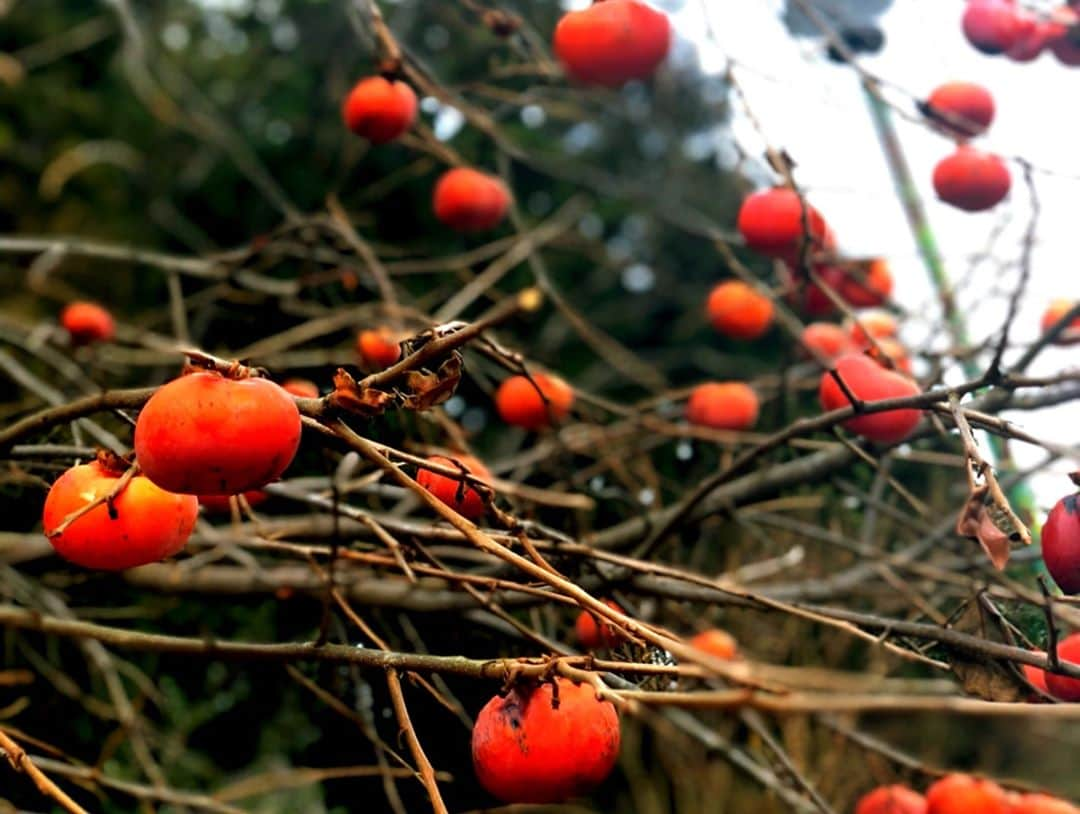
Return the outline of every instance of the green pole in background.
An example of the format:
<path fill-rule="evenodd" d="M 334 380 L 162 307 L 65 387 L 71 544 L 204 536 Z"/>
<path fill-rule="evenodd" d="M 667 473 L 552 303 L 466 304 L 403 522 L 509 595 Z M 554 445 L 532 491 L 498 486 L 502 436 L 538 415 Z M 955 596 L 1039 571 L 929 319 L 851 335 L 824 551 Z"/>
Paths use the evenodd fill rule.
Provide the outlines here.
<path fill-rule="evenodd" d="M 862 85 L 876 130 L 898 194 L 924 264 L 941 301 L 951 338 L 956 347 L 966 347 L 968 343 L 967 327 L 963 315 L 956 307 L 951 285 L 935 237 L 928 220 L 892 121 L 890 109 L 883 101 L 874 81 L 863 78 Z M 1035 499 L 1026 481 L 1019 481 L 1008 493 L 1014 509 L 1031 529 L 1035 518 Z M 996 460 L 1003 470 L 1016 469 L 1007 447 L 997 435 L 989 434 L 991 456 L 988 461 L 993 466 Z M 975 360 L 969 357 L 962 362 L 966 377 L 976 379 L 981 373 Z M 1032 527 L 1033 538 L 1038 541 L 1038 531 Z"/>

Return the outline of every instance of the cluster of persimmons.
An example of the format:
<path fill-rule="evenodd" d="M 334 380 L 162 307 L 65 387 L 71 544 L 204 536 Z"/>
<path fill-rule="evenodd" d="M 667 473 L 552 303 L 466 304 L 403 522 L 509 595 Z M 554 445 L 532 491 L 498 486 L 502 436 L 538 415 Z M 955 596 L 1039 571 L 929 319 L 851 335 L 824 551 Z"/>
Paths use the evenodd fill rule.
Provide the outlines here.
<path fill-rule="evenodd" d="M 230 369 L 194 367 L 157 390 L 141 410 L 134 428 L 134 461 L 109 454 L 67 470 L 52 486 L 43 509 L 43 529 L 61 557 L 86 568 L 121 570 L 160 560 L 181 552 L 191 534 L 201 502 L 207 511 L 227 509 L 236 495 L 253 505 L 266 497 L 261 489 L 285 473 L 300 446 L 302 422 L 296 399 L 315 399 L 321 392 L 313 382 L 292 379 L 280 384 L 237 364 Z M 487 790 L 506 802 L 550 803 L 588 791 L 608 775 L 619 752 L 620 730 L 616 709 L 591 686 L 558 677 L 538 684 L 522 683 L 490 700 L 476 720 L 471 744 L 478 779 Z M 847 261 L 837 256 L 835 236 L 822 215 L 791 186 L 755 191 L 743 201 L 736 223 L 747 247 L 780 263 L 788 277 L 788 301 L 798 312 L 823 320 L 841 309 L 880 309 L 888 304 L 894 280 L 885 260 Z M 553 48 L 569 76 L 579 83 L 613 87 L 650 76 L 667 55 L 672 34 L 667 16 L 636 0 L 603 0 L 584 10 L 565 14 L 554 32 Z M 897 321 L 886 310 L 868 310 L 843 325 L 822 320 L 806 326 L 801 342 L 823 366 L 818 396 L 824 410 L 919 394 L 908 353 L 899 341 Z M 859 803 L 856 814 L 960 814 L 965 813 L 1062 814 L 1073 807 L 1038 795 L 1013 798 L 988 781 L 953 774 L 930 787 L 925 798 L 906 788 L 875 789 Z M 432 196 L 435 218 L 453 230 L 478 233 L 498 226 L 513 203 L 504 181 L 473 167 L 454 167 L 437 179 Z M 419 108 L 414 90 L 393 71 L 359 80 L 343 103 L 345 126 L 374 144 L 392 142 L 412 128 Z M 503 380 L 493 399 L 505 424 L 540 432 L 566 418 L 574 406 L 574 389 L 552 372 L 535 372 Z M 1008 173 L 1001 161 L 963 146 L 934 173 L 940 197 L 968 210 L 996 203 L 1008 191 Z M 706 298 L 706 315 L 716 330 L 734 342 L 753 342 L 768 333 L 775 316 L 772 296 L 746 281 L 731 280 L 719 283 Z M 684 413 L 690 424 L 742 432 L 758 422 L 759 399 L 749 383 L 729 381 L 701 383 L 689 396 Z M 471 521 L 483 517 L 490 498 L 466 483 L 465 474 L 487 484 L 493 476 L 482 462 L 464 454 L 429 459 L 436 469 L 419 468 L 417 482 L 441 501 Z M 1064 591 L 1080 591 L 1080 523 L 1075 495 L 1054 508 L 1043 537 L 1047 566 Z M 994 101 L 978 86 L 954 84 L 940 88 L 928 100 L 929 115 L 959 138 L 969 138 L 990 124 Z M 849 431 L 875 442 L 896 444 L 914 433 L 922 411 L 904 408 L 855 414 L 843 422 Z M 94 303 L 72 303 L 60 317 L 73 345 L 112 340 L 116 330 L 111 314 Z M 393 366 L 402 358 L 402 337 L 378 325 L 359 332 L 356 348 L 361 363 L 373 371 Z M 579 644 L 590 651 L 619 646 L 621 634 L 589 612 L 582 612 L 574 627 Z M 690 644 L 717 659 L 740 658 L 735 641 L 722 630 L 700 632 Z M 1080 681 L 1031 670 L 1028 680 L 1060 700 L 1080 700 Z M 1080 662 L 1080 633 L 1062 640 L 1059 656 Z M 1072 304 L 1064 302 L 1048 315 L 1043 327 L 1053 328 Z"/>

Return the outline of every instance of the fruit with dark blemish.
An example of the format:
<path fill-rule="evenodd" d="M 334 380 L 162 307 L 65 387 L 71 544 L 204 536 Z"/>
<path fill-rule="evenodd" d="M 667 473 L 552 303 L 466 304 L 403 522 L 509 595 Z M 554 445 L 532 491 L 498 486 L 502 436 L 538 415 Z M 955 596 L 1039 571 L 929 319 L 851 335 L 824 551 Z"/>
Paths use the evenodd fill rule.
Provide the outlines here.
<path fill-rule="evenodd" d="M 517 686 L 506 695 L 492 698 L 477 717 L 472 736 L 472 754 L 477 777 L 487 791 L 506 803 L 555 803 L 589 792 L 606 778 L 616 763 L 620 742 L 619 718 L 612 704 L 599 699 L 592 685 L 575 683 L 563 677 L 555 677 L 554 684 L 546 682 L 538 686 Z"/>

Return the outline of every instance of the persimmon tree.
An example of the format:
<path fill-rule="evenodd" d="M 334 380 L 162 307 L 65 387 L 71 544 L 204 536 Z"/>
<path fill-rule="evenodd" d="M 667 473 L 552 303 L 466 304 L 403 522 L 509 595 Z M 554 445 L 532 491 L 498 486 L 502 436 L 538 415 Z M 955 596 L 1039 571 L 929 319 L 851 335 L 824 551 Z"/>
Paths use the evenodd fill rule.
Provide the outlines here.
<path fill-rule="evenodd" d="M 757 125 L 736 71 L 705 77 L 690 48 L 672 48 L 667 15 L 646 2 L 602 0 L 581 17 L 545 0 L 104 3 L 1 3 L 0 324 L 0 625 L 4 630 L 0 683 L 0 811 L 467 811 L 532 801 L 567 811 L 921 811 L 954 811 L 965 794 L 1030 811 L 1080 794 L 1061 732 L 1078 717 L 1074 584 L 1080 541 L 1069 480 L 1044 505 L 1021 490 L 1033 473 L 1076 455 L 1075 443 L 1004 418 L 1078 400 L 1076 366 L 1034 376 L 1032 363 L 1075 337 L 1080 308 L 1066 297 L 1031 331 L 1016 323 L 1032 275 L 1037 203 L 1017 258 L 941 291 L 928 320 L 951 345 L 902 343 L 910 312 L 886 257 L 848 257 L 777 133 L 762 133 L 766 155 L 745 155 L 724 127 L 732 104 Z M 1007 205 L 1020 188 L 1037 201 L 1038 171 L 962 143 L 951 162 L 989 161 L 992 189 L 972 189 L 966 168 L 944 173 L 942 198 L 968 210 Z M 973 136 L 993 118 L 949 94 L 903 110 L 950 140 Z M 860 68 L 855 37 L 795 0 L 825 46 L 875 91 L 881 81 Z M 958 331 L 957 295 L 1003 300 L 1005 324 Z M 1060 497 L 1052 522 L 1049 580 L 1038 547 L 1038 522 Z M 1008 452 L 1020 444 L 1045 451 L 1037 469 L 1018 470 Z"/>

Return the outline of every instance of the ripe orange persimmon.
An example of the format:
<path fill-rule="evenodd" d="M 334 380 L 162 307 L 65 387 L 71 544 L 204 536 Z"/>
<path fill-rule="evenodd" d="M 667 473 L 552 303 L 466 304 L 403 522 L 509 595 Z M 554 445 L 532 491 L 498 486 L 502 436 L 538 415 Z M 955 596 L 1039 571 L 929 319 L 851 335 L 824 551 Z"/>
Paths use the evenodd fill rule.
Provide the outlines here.
<path fill-rule="evenodd" d="M 319 390 L 317 385 L 309 380 L 300 378 L 289 379 L 282 383 L 282 388 L 291 395 L 301 398 L 319 398 Z"/>
<path fill-rule="evenodd" d="M 610 623 L 601 621 L 596 614 L 586 610 L 582 610 L 575 621 L 575 633 L 578 643 L 584 648 L 591 650 L 603 647 L 610 648 L 615 647 L 623 641 L 623 637 Z M 613 600 L 604 600 L 604 604 L 616 611 L 623 611 Z"/>
<path fill-rule="evenodd" d="M 1080 495 L 1071 494 L 1062 498 L 1052 507 L 1042 528 L 1041 541 L 1042 556 L 1048 572 L 1064 593 L 1071 595 L 1080 593 Z"/>
<path fill-rule="evenodd" d="M 750 386 L 740 382 L 708 382 L 697 386 L 691 393 L 687 402 L 685 413 L 689 423 L 714 429 L 745 430 L 751 428 L 756 423 L 759 413 L 759 400 L 756 393 Z"/>
<path fill-rule="evenodd" d="M 198 503 L 210 514 L 225 514 L 231 512 L 231 504 L 233 495 L 198 495 Z M 269 495 L 264 490 L 249 490 L 242 493 L 249 506 L 253 508 L 268 499 Z"/>
<path fill-rule="evenodd" d="M 862 797 L 856 805 L 855 814 L 925 814 L 928 806 L 924 797 L 906 786 L 900 785 L 878 787 Z"/>
<path fill-rule="evenodd" d="M 1045 670 L 1032 665 L 1022 664 L 1020 667 L 1025 679 L 1032 685 L 1039 690 L 1045 693 L 1049 693 L 1049 689 L 1047 683 L 1047 675 Z M 1044 654 L 1046 651 L 1037 650 L 1033 652 Z"/>
<path fill-rule="evenodd" d="M 755 192 L 743 200 L 737 219 L 737 227 L 749 248 L 772 257 L 786 260 L 795 265 L 804 239 L 808 234 L 812 242 L 811 249 L 831 248 L 834 239 L 821 213 L 808 203 L 804 205 L 795 191 L 788 188 L 778 187 Z"/>
<path fill-rule="evenodd" d="M 344 121 L 349 130 L 375 144 L 382 144 L 396 139 L 411 128 L 417 118 L 418 106 L 416 94 L 409 85 L 399 80 L 393 80 L 380 76 L 362 78 L 351 90 L 344 101 L 342 111 Z"/>
<path fill-rule="evenodd" d="M 385 369 L 396 363 L 401 357 L 401 348 L 392 331 L 385 327 L 380 327 L 376 329 L 366 329 L 359 332 L 356 343 L 357 352 L 366 368 L 377 370 Z"/>
<path fill-rule="evenodd" d="M 1080 809 L 1065 800 L 1042 794 L 1024 794 L 1012 801 L 1011 806 L 1008 810 L 1008 814 L 1080 814 Z"/>
<path fill-rule="evenodd" d="M 419 469 L 416 479 L 418 483 L 442 502 L 468 519 L 476 519 L 484 513 L 486 507 L 480 492 L 462 481 L 424 469 Z M 482 462 L 472 456 L 457 454 L 454 459 L 443 456 L 431 456 L 427 459 L 433 463 L 451 469 L 459 470 L 463 467 L 466 472 L 486 482 L 492 479 L 492 474 Z"/>
<path fill-rule="evenodd" d="M 881 258 L 876 258 L 867 263 L 857 264 L 839 269 L 841 273 L 829 282 L 841 297 L 850 305 L 857 308 L 875 307 L 886 301 L 891 294 L 894 286 L 893 278 L 887 261 Z"/>
<path fill-rule="evenodd" d="M 911 379 L 883 368 L 873 360 L 863 354 L 853 354 L 839 358 L 835 364 L 836 373 L 841 377 L 855 397 L 864 402 L 869 402 L 916 395 L 921 391 Z M 921 411 L 917 409 L 898 409 L 855 416 L 842 423 L 852 432 L 874 441 L 885 443 L 895 443 L 907 438 L 919 423 Z M 832 410 L 851 405 L 849 400 L 830 372 L 822 373 L 819 391 L 820 402 L 825 410 Z"/>
<path fill-rule="evenodd" d="M 1041 319 L 1041 328 L 1044 333 L 1057 323 L 1062 320 L 1065 316 L 1078 302 L 1065 299 L 1051 301 Z M 1066 345 L 1080 342 L 1080 315 L 1072 320 L 1062 333 L 1058 335 L 1055 344 Z"/>
<path fill-rule="evenodd" d="M 512 201 L 511 193 L 499 178 L 470 168 L 458 167 L 449 170 L 442 175 L 435 186 L 433 200 L 434 211 L 438 220 L 456 231 L 464 232 L 485 231 L 497 226 L 505 217 Z"/>
<path fill-rule="evenodd" d="M 933 170 L 933 184 L 939 199 L 964 211 L 973 212 L 988 210 L 1002 201 L 1007 195 L 1011 186 L 1011 176 L 1007 165 L 999 156 L 978 150 L 966 144 L 960 144 L 953 154 L 941 160 Z"/>
<path fill-rule="evenodd" d="M 532 373 L 532 382 L 523 375 L 510 377 L 499 386 L 494 396 L 497 411 L 504 422 L 530 430 L 537 430 L 548 426 L 554 421 L 561 421 L 568 415 L 574 401 L 574 393 L 571 387 L 559 377 L 550 374 Z"/>
<path fill-rule="evenodd" d="M 853 352 L 855 348 L 847 332 L 839 326 L 832 323 L 822 322 L 817 322 L 806 325 L 801 335 L 802 344 L 811 349 L 828 361 L 832 361 L 842 355 Z"/>
<path fill-rule="evenodd" d="M 954 81 L 942 84 L 931 93 L 925 104 L 925 111 L 938 125 L 950 133 L 961 138 L 970 138 L 984 133 L 993 121 L 995 113 L 995 105 L 993 97 L 985 87 L 973 82 Z"/>
<path fill-rule="evenodd" d="M 62 310 L 59 319 L 61 326 L 68 332 L 72 345 L 83 345 L 112 340 L 115 335 L 115 322 L 110 313 L 102 306 L 89 302 L 74 302 L 69 304 Z"/>
<path fill-rule="evenodd" d="M 692 637 L 689 642 L 690 646 L 709 654 L 719 659 L 730 660 L 737 658 L 738 654 L 737 642 L 731 635 L 722 630 L 714 628 L 699 633 Z"/>
<path fill-rule="evenodd" d="M 737 280 L 730 280 L 718 284 L 709 294 L 706 305 L 706 312 L 711 323 L 718 332 L 735 339 L 746 340 L 756 339 L 764 334 L 772 323 L 774 315 L 774 306 L 771 300 L 747 284 Z"/>
<path fill-rule="evenodd" d="M 578 82 L 611 87 L 617 87 L 632 79 L 645 79 L 651 76 L 666 57 L 671 44 L 671 27 L 666 15 L 636 0 L 605 0 L 583 10 L 567 12 L 557 24 L 553 39 L 553 50 L 569 76 Z"/>
<path fill-rule="evenodd" d="M 180 493 L 200 495 L 224 494 L 229 495 L 261 487 L 279 477 L 293 460 L 301 440 L 301 419 L 294 400 L 278 384 L 262 378 L 228 378 L 216 372 L 199 372 L 186 374 L 162 386 L 140 411 L 134 433 L 134 444 L 137 460 L 146 476 L 163 488 Z"/>
<path fill-rule="evenodd" d="M 143 475 L 134 476 L 112 503 L 112 513 L 104 502 L 73 521 L 58 536 L 53 534 L 69 516 L 89 503 L 112 493 L 123 473 L 112 469 L 98 461 L 69 468 L 51 487 L 45 501 L 42 518 L 43 530 L 58 554 L 71 562 L 89 568 L 108 570 L 122 570 L 158 561 L 182 550 L 192 532 L 198 511 L 198 501 L 194 496 L 174 494 L 161 489 Z"/>
<path fill-rule="evenodd" d="M 620 744 L 619 716 L 610 702 L 600 700 L 589 684 L 578 685 L 563 677 L 555 677 L 559 698 L 556 706 L 551 682 L 546 682 L 538 687 L 515 687 L 504 697 L 493 697 L 477 716 L 472 735 L 472 754 L 477 777 L 487 791 L 506 803 L 554 803 L 589 792 L 605 779 L 616 763 Z"/>
<path fill-rule="evenodd" d="M 1064 701 L 1071 702 L 1080 702 L 1080 679 L 1055 674 L 1046 672 L 1046 682 L 1050 694 Z M 1059 642 L 1057 648 L 1057 655 L 1061 662 L 1069 662 L 1075 666 L 1080 666 L 1080 633 L 1073 633 Z"/>
<path fill-rule="evenodd" d="M 878 339 L 897 337 L 898 327 L 895 319 L 888 311 L 874 310 L 857 314 L 858 320 L 845 322 L 852 342 L 856 347 L 861 348 L 869 345 L 868 335 Z"/>
<path fill-rule="evenodd" d="M 1008 798 L 1004 790 L 997 784 L 992 781 L 958 773 L 948 775 L 930 786 L 926 794 L 927 814 L 974 814 L 1008 814 Z"/>

